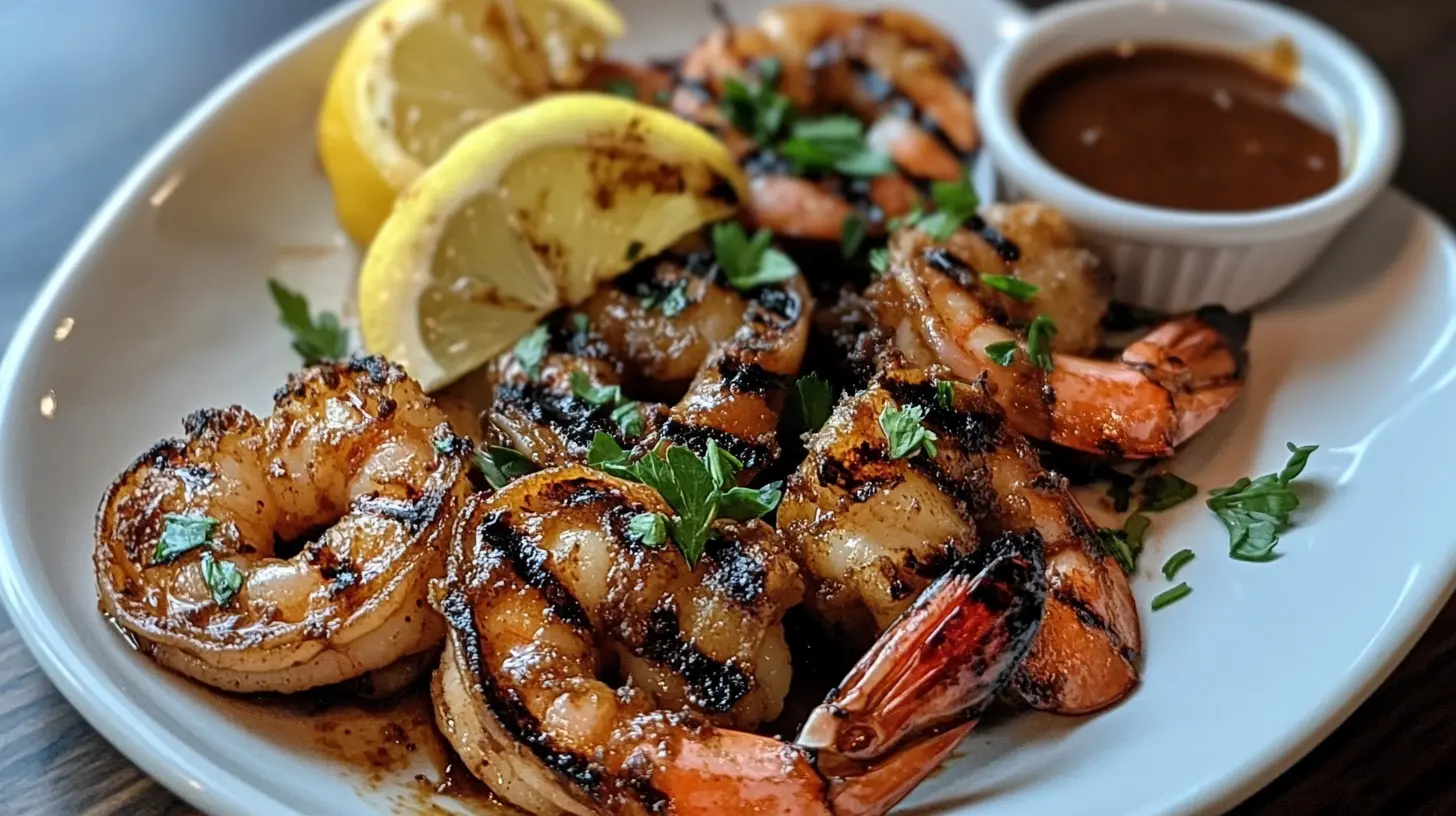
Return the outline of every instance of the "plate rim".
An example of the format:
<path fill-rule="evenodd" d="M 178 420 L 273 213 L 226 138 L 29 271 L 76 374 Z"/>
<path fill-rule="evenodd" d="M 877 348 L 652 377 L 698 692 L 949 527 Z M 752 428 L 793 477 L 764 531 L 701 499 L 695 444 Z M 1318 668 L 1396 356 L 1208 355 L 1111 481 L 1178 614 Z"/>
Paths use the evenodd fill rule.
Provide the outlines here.
<path fill-rule="evenodd" d="M 0 512 L 0 598 L 22 640 L 52 684 L 103 738 L 154 780 L 196 808 L 216 816 L 248 816 L 261 811 L 282 816 L 305 816 L 266 790 L 252 786 L 205 755 L 181 742 L 133 705 L 105 706 L 91 691 L 98 686 L 112 686 L 122 700 L 126 699 L 85 652 L 63 636 L 60 627 L 43 613 L 41 599 L 59 604 L 50 585 L 24 585 L 12 519 Z M 41 333 L 42 319 L 120 222 L 122 215 L 140 200 L 192 139 L 251 85 L 278 64 L 358 14 L 375 0 L 343 0 L 306 20 L 256 54 L 221 81 L 158 139 L 95 211 L 48 276 L 20 320 L 0 362 L 0 436 L 9 432 L 9 411 L 20 376 Z M 1456 591 L 1456 545 L 1446 552 L 1444 586 L 1434 576 L 1419 614 L 1409 616 L 1402 638 L 1386 636 L 1379 648 L 1367 649 L 1326 696 L 1326 704 L 1312 709 L 1280 739 L 1250 755 L 1226 773 L 1209 777 L 1179 799 L 1150 803 L 1143 813 L 1166 815 L 1226 811 L 1264 788 L 1327 738 L 1385 682 L 1424 635 Z M 1380 194 L 1394 197 L 1439 228 L 1453 247 L 1456 243 L 1451 227 L 1437 214 L 1392 186 Z M 1011 20 L 1031 13 L 1007 0 L 979 0 Z M 0 496 L 13 478 L 6 464 L 0 460 Z"/>

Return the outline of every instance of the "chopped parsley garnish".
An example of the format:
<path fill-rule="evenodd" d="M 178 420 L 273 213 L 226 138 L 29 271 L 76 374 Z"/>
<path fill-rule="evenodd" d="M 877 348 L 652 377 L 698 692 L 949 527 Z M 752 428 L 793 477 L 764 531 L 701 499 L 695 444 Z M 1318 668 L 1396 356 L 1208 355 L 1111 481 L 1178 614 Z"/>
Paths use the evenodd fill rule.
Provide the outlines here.
<path fill-rule="evenodd" d="M 642 435 L 645 429 L 639 402 L 634 401 L 622 401 L 611 411 L 611 419 L 621 430 L 624 434 L 630 437 L 636 437 Z"/>
<path fill-rule="evenodd" d="M 935 400 L 938 407 L 948 410 L 952 407 L 954 396 L 954 387 L 953 383 L 947 380 L 937 380 L 935 384 L 936 390 Z"/>
<path fill-rule="evenodd" d="M 912 226 L 917 224 L 924 218 L 925 214 L 920 204 L 917 202 L 912 206 L 911 210 L 904 215 L 891 218 L 887 223 L 887 228 L 892 231 L 896 231 L 906 226 Z"/>
<path fill-rule="evenodd" d="M 629 243 L 625 252 L 625 260 L 630 261 L 636 261 L 640 256 L 645 247 L 644 243 L 639 240 L 634 239 Z"/>
<path fill-rule="evenodd" d="M 933 182 L 930 191 L 932 200 L 936 206 L 936 211 L 928 215 L 916 216 L 915 212 L 906 218 L 905 223 L 914 225 L 937 241 L 942 241 L 948 238 L 967 220 L 975 215 L 980 203 L 979 197 L 973 186 L 966 180 L 952 182 L 942 181 Z"/>
<path fill-rule="evenodd" d="M 630 80 L 623 78 L 617 78 L 608 81 L 603 84 L 602 89 L 605 93 L 629 99 L 637 99 L 637 86 Z"/>
<path fill-rule="evenodd" d="M 879 423 L 889 443 L 889 451 L 891 459 L 909 458 L 922 451 L 928 456 L 934 457 L 937 453 L 935 442 L 937 435 L 922 425 L 925 414 L 923 407 L 914 405 L 898 408 L 886 405 L 879 414 Z"/>
<path fill-rule="evenodd" d="M 268 284 L 271 295 L 278 308 L 280 323 L 293 334 L 292 347 L 301 357 L 305 365 L 342 359 L 348 355 L 348 330 L 341 326 L 337 315 L 326 311 L 319 312 L 316 321 L 310 314 L 307 299 L 301 294 L 285 287 L 277 281 L 270 279 Z"/>
<path fill-rule="evenodd" d="M 723 96 L 720 107 L 724 115 L 735 128 L 751 137 L 760 144 L 767 145 L 777 140 L 786 130 L 792 121 L 794 113 L 791 101 L 775 90 L 781 67 L 776 60 L 766 59 L 758 63 L 759 81 L 751 84 L 735 77 L 725 79 Z"/>
<path fill-rule="evenodd" d="M 661 513 L 644 513 L 636 514 L 628 523 L 628 531 L 629 537 L 646 547 L 654 549 L 662 548 L 667 539 L 667 518 Z"/>
<path fill-rule="evenodd" d="M 797 379 L 789 394 L 785 415 L 787 429 L 796 436 L 819 430 L 829 418 L 833 403 L 833 392 L 829 384 L 818 373 L 811 373 Z"/>
<path fill-rule="evenodd" d="M 885 247 L 877 247 L 870 250 L 868 254 L 868 261 L 873 270 L 877 273 L 877 276 L 883 276 L 888 272 L 889 264 L 889 250 Z"/>
<path fill-rule="evenodd" d="M 746 292 L 763 285 L 783 282 L 792 278 L 798 273 L 798 268 L 786 254 L 770 246 L 773 236 L 767 229 L 759 229 L 750 240 L 741 225 L 734 222 L 720 222 L 713 227 L 712 236 L 715 255 L 728 283 L 740 291 Z"/>
<path fill-rule="evenodd" d="M 853 214 L 846 216 L 841 226 L 840 244 L 842 257 L 847 260 L 855 256 L 858 252 L 866 236 L 866 224 L 858 215 Z"/>
<path fill-rule="evenodd" d="M 1154 598 L 1151 603 L 1151 607 L 1153 611 L 1157 611 L 1185 597 L 1191 593 L 1191 589 L 1185 581 L 1161 593 Z"/>
<path fill-rule="evenodd" d="M 580 371 L 573 371 L 570 378 L 573 396 L 597 407 L 611 407 L 610 419 L 628 436 L 639 436 L 645 430 L 639 402 L 624 399 L 620 386 L 612 385 L 595 385 L 585 373 Z"/>
<path fill-rule="evenodd" d="M 1002 341 L 986 345 L 984 350 L 988 357 L 998 366 L 1005 367 L 1011 365 L 1014 360 L 1018 346 L 1015 341 Z"/>
<path fill-rule="evenodd" d="M 776 482 L 756 489 L 737 486 L 736 480 L 743 463 L 710 440 L 704 457 L 699 457 L 685 447 L 665 444 L 633 463 L 626 452 L 609 435 L 597 433 L 588 454 L 588 464 L 612 475 L 641 482 L 657 490 L 675 513 L 665 520 L 665 530 L 690 564 L 695 566 L 705 549 L 713 521 L 718 518 L 748 520 L 761 517 L 774 509 L 782 496 L 781 483 Z"/>
<path fill-rule="evenodd" d="M 151 560 L 152 564 L 167 564 L 182 554 L 209 543 L 213 532 L 218 524 L 217 520 L 206 516 L 169 513 L 164 516 L 164 527 L 162 533 L 155 546 Z"/>
<path fill-rule="evenodd" d="M 1158 512 L 1167 510 L 1193 498 L 1198 492 L 1197 486 L 1171 473 L 1158 473 L 1145 478 L 1141 488 L 1139 510 L 1145 512 Z"/>
<path fill-rule="evenodd" d="M 622 395 L 620 386 L 612 385 L 597 385 L 593 384 L 587 374 L 581 371 L 573 371 L 569 377 L 573 395 L 595 406 L 614 405 L 621 401 Z"/>
<path fill-rule="evenodd" d="M 987 287 L 1007 295 L 1017 301 L 1026 302 L 1035 296 L 1039 290 L 1037 286 L 1017 278 L 1007 275 L 983 274 L 979 278 Z"/>
<path fill-rule="evenodd" d="M 240 590 L 244 575 L 232 561 L 215 559 L 211 551 L 203 552 L 201 561 L 202 575 L 214 601 L 219 607 L 226 606 Z"/>
<path fill-rule="evenodd" d="M 632 471 L 632 464 L 628 453 L 608 434 L 597 432 L 588 451 L 587 459 L 588 465 L 614 476 L 631 480 L 637 480 Z"/>
<path fill-rule="evenodd" d="M 688 279 L 682 278 L 674 283 L 664 291 L 654 291 L 649 287 L 644 286 L 639 288 L 638 294 L 644 313 L 658 307 L 665 317 L 674 317 L 684 311 L 690 304 L 687 294 Z"/>
<path fill-rule="evenodd" d="M 817 119 L 796 122 L 792 128 L 790 137 L 778 146 L 778 152 L 793 163 L 796 172 L 815 171 L 828 171 L 847 176 L 864 177 L 876 177 L 892 172 L 895 166 L 889 157 L 871 148 L 866 141 L 863 123 L 851 116 L 840 114 Z"/>
<path fill-rule="evenodd" d="M 540 366 L 545 356 L 549 341 L 549 333 L 547 327 L 541 323 L 514 345 L 512 353 L 514 357 L 526 372 L 529 378 L 535 381 L 540 375 Z"/>
<path fill-rule="evenodd" d="M 1172 580 L 1176 575 L 1179 570 L 1194 559 L 1195 555 L 1193 551 L 1189 549 L 1182 549 L 1169 557 L 1162 567 L 1162 573 L 1168 580 Z"/>
<path fill-rule="evenodd" d="M 503 488 L 513 480 L 536 471 L 536 466 L 527 456 L 512 448 L 500 446 L 490 446 L 485 449 L 476 451 L 473 458 L 476 466 L 482 473 L 491 487 L 498 490 Z"/>
<path fill-rule="evenodd" d="M 1290 486 L 1303 470 L 1310 455 L 1319 446 L 1297 446 L 1287 443 L 1291 456 L 1284 468 L 1278 473 L 1261 476 L 1256 479 L 1242 478 L 1228 487 L 1211 490 L 1206 503 L 1228 530 L 1230 538 L 1230 557 L 1242 561 L 1263 562 L 1274 560 L 1278 556 L 1274 551 L 1279 541 L 1279 534 L 1290 526 L 1292 513 L 1300 506 L 1300 500 Z"/>
<path fill-rule="evenodd" d="M 1057 327 L 1051 319 L 1044 315 L 1037 315 L 1027 329 L 1026 346 L 1027 355 L 1031 362 L 1049 373 L 1053 367 L 1051 343 L 1057 332 Z"/>
<path fill-rule="evenodd" d="M 1109 485 L 1106 495 L 1116 512 L 1126 512 L 1130 506 L 1133 485 L 1136 481 L 1134 477 L 1108 467 L 1102 475 L 1108 481 Z"/>
<path fill-rule="evenodd" d="M 1137 562 L 1143 548 L 1147 531 L 1151 522 L 1149 518 L 1139 513 L 1134 513 L 1126 518 L 1121 529 L 1103 529 L 1098 532 L 1105 550 L 1116 560 L 1126 574 L 1131 574 L 1136 570 Z"/>
<path fill-rule="evenodd" d="M 590 327 L 588 317 L 584 314 L 578 313 L 572 315 L 571 320 L 574 331 L 578 334 L 588 334 Z"/>

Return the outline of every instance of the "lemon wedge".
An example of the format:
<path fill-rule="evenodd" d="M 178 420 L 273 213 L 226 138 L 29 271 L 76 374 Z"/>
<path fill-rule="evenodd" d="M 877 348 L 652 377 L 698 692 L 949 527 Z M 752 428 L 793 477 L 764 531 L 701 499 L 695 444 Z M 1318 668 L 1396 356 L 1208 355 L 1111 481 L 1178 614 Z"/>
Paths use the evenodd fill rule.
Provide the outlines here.
<path fill-rule="evenodd" d="M 358 23 L 336 64 L 327 88 L 318 124 L 318 153 L 332 188 L 340 222 L 351 239 L 366 246 L 388 214 L 397 193 L 413 181 L 463 134 L 478 124 L 552 90 L 577 86 L 611 41 L 623 35 L 624 23 L 616 11 L 602 0 L 383 0 Z"/>
<path fill-rule="evenodd" d="M 746 179 L 725 147 L 705 131 L 666 112 L 629 100 L 598 94 L 555 95 L 495 118 L 469 133 L 403 193 L 369 249 L 358 278 L 360 325 L 366 347 L 402 364 L 427 390 L 443 386 L 505 350 L 551 310 L 583 301 L 601 283 L 629 269 L 637 258 L 656 254 L 703 225 L 729 216 L 746 193 Z"/>

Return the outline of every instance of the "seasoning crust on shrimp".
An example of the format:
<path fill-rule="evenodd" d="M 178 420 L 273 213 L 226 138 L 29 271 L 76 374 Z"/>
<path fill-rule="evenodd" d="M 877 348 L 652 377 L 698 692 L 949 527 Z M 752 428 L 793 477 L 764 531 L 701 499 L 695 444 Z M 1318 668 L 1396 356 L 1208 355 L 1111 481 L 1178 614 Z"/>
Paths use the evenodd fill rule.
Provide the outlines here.
<path fill-rule="evenodd" d="M 273 415 L 261 420 L 240 407 L 198 411 L 185 420 L 186 439 L 163 440 L 136 460 L 108 489 L 98 513 L 94 556 L 101 608 L 161 665 L 218 688 L 236 692 L 292 692 L 352 680 L 438 646 L 444 633 L 441 619 L 425 603 L 428 582 L 444 573 L 444 546 L 456 506 L 468 493 L 468 441 L 455 437 L 441 413 L 400 368 L 377 357 L 305 368 L 276 393 Z"/>

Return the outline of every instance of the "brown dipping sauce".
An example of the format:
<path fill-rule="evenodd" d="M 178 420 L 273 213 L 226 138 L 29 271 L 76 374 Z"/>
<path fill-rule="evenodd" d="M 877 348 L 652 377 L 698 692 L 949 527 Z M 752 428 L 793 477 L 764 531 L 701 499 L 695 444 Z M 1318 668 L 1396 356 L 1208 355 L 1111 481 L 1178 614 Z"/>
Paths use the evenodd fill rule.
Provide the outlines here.
<path fill-rule="evenodd" d="M 1249 211 L 1286 205 L 1318 195 L 1336 185 L 1340 175 L 1339 148 L 1331 134 L 1294 111 L 1309 112 L 1309 100 L 1297 97 L 1289 81 L 1260 70 L 1240 56 L 1173 46 L 1145 45 L 1091 53 L 1059 66 L 1041 78 L 1023 100 L 1019 115 L 1021 128 L 1035 148 L 1056 168 L 1097 190 L 1132 202 L 1195 211 Z"/>

